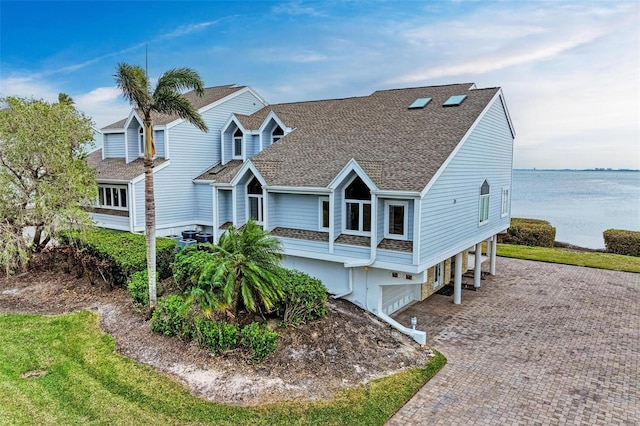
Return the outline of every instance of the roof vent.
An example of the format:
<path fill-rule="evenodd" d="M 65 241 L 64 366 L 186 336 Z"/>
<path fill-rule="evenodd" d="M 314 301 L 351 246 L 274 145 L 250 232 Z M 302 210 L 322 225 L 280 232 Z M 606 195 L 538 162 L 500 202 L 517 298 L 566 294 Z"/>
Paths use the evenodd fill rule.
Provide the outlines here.
<path fill-rule="evenodd" d="M 459 105 L 465 100 L 467 96 L 465 95 L 455 95 L 450 97 L 443 103 L 444 108 L 445 107 L 457 106 Z"/>
<path fill-rule="evenodd" d="M 431 98 L 418 98 L 407 108 L 412 109 L 420 109 L 425 107 L 431 100 Z"/>

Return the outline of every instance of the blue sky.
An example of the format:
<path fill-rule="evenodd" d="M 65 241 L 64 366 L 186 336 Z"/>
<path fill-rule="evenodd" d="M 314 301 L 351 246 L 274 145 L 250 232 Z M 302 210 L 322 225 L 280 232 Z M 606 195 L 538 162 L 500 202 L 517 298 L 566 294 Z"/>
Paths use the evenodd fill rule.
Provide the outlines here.
<path fill-rule="evenodd" d="M 15 95 L 55 100 L 59 92 L 67 92 L 100 128 L 127 115 L 129 107 L 114 86 L 113 75 L 118 61 L 145 66 L 145 47 L 148 43 L 149 74 L 153 79 L 172 67 L 190 66 L 199 72 L 207 86 L 235 83 L 252 86 L 271 103 L 366 95 L 380 89 L 475 81 L 478 87 L 502 86 L 517 133 L 514 168 L 640 168 L 640 3 L 633 1 L 544 2 L 540 1 L 378 1 L 270 2 L 266 1 L 188 2 L 56 2 L 0 1 L 0 96 Z"/>

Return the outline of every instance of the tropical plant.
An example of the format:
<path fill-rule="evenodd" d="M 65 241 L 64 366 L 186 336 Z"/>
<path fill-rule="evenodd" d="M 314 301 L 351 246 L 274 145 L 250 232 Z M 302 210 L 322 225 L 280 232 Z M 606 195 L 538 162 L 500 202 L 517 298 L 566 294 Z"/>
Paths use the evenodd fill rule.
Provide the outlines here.
<path fill-rule="evenodd" d="M 68 102 L 49 103 L 42 100 L 8 97 L 0 99 L 0 265 L 8 274 L 24 267 L 33 253 L 41 251 L 60 231 L 76 225 L 89 223 L 89 217 L 83 209 L 92 206 L 97 193 L 97 189 L 93 171 L 86 163 L 86 147 L 92 143 L 92 121 Z"/>
<path fill-rule="evenodd" d="M 181 91 L 191 89 L 199 96 L 204 95 L 204 85 L 198 73 L 189 68 L 172 69 L 166 72 L 159 78 L 155 89 L 151 91 L 150 81 L 145 71 L 141 67 L 120 63 L 117 67 L 115 78 L 118 88 L 122 90 L 123 95 L 138 112 L 143 120 L 145 139 L 144 159 L 145 179 L 145 228 L 147 247 L 147 266 L 149 282 L 149 303 L 152 308 L 157 305 L 156 282 L 155 229 L 155 204 L 153 184 L 153 173 L 155 149 L 153 138 L 153 117 L 155 113 L 175 115 L 187 121 L 204 132 L 208 131 L 206 124 L 195 108 L 186 98 L 181 95 Z"/>
<path fill-rule="evenodd" d="M 216 245 L 211 246 L 215 261 L 206 264 L 198 280 L 198 285 L 191 290 L 191 294 L 198 302 L 203 311 L 219 310 L 226 311 L 231 317 L 235 317 L 241 308 L 253 312 L 263 312 L 272 310 L 276 302 L 283 296 L 282 285 L 284 272 L 281 266 L 282 254 L 279 240 L 265 231 L 255 221 L 251 220 L 241 228 L 230 227 Z"/>

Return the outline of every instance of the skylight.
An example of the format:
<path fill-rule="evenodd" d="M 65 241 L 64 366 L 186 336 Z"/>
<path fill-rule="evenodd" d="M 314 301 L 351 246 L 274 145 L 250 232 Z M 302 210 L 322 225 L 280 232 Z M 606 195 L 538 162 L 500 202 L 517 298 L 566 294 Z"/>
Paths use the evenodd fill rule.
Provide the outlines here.
<path fill-rule="evenodd" d="M 417 109 L 424 108 L 431 100 L 431 98 L 418 98 L 407 108 L 412 109 Z"/>
<path fill-rule="evenodd" d="M 443 106 L 447 107 L 448 106 L 457 106 L 461 104 L 465 99 L 468 96 L 464 95 L 456 95 L 449 97 L 443 104 Z"/>

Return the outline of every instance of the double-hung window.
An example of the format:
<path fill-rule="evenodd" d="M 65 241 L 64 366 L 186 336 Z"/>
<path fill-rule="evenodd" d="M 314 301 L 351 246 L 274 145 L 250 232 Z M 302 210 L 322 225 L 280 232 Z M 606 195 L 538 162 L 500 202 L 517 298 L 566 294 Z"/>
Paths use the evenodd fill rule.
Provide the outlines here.
<path fill-rule="evenodd" d="M 385 227 L 384 238 L 406 240 L 408 236 L 408 211 L 409 203 L 405 201 L 385 201 Z"/>
<path fill-rule="evenodd" d="M 254 177 L 249 183 L 247 187 L 248 207 L 248 216 L 256 221 L 257 223 L 262 224 L 264 219 L 263 216 L 263 194 L 262 187 L 258 179 Z"/>
<path fill-rule="evenodd" d="M 119 210 L 127 210 L 127 190 L 126 186 L 99 185 L 98 190 L 98 196 L 97 205 L 99 208 L 103 208 Z"/>
<path fill-rule="evenodd" d="M 502 196 L 501 213 L 501 217 L 504 217 L 508 215 L 510 211 L 510 187 L 506 187 L 502 189 Z"/>
<path fill-rule="evenodd" d="M 145 143 L 144 128 L 142 127 L 140 127 L 139 134 L 139 154 L 140 156 L 144 156 L 145 148 Z"/>
<path fill-rule="evenodd" d="M 490 187 L 487 181 L 485 180 L 482 185 L 480 191 L 479 217 L 479 224 L 481 225 L 487 223 L 489 219 L 489 211 L 490 191 Z"/>
<path fill-rule="evenodd" d="M 277 125 L 274 129 L 272 133 L 272 143 L 274 143 L 281 139 L 283 136 L 284 138 L 284 133 L 283 129 L 279 126 Z"/>
<path fill-rule="evenodd" d="M 329 229 L 330 220 L 329 197 L 319 197 L 319 229 L 322 231 L 328 231 Z"/>
<path fill-rule="evenodd" d="M 371 231 L 371 194 L 369 189 L 363 181 L 357 176 L 345 190 L 345 199 L 344 203 L 345 209 L 345 222 L 344 227 L 345 233 L 364 235 L 369 235 Z"/>
<path fill-rule="evenodd" d="M 243 134 L 239 127 L 234 133 L 233 136 L 233 158 L 236 159 L 241 159 L 242 157 L 242 150 Z"/>

